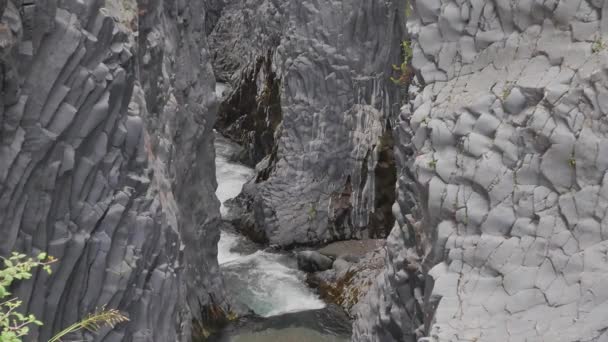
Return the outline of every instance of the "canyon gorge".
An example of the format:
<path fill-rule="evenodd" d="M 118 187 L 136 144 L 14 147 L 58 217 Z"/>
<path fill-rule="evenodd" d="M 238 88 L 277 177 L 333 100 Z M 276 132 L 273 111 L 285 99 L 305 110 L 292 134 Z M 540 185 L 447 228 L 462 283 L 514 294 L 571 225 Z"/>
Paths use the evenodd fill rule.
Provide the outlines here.
<path fill-rule="evenodd" d="M 56 333 L 103 307 L 121 311 L 129 321 L 74 333 L 71 341 L 287 341 L 420 342 L 443 341 L 608 341 L 608 149 L 608 1 L 599 0 L 0 0 L 0 257 L 17 252 L 33 257 L 43 252 L 56 258 L 51 275 L 39 270 L 10 287 L 23 312 L 34 315 L 44 324 L 31 326 L 23 341 L 48 341 Z"/>

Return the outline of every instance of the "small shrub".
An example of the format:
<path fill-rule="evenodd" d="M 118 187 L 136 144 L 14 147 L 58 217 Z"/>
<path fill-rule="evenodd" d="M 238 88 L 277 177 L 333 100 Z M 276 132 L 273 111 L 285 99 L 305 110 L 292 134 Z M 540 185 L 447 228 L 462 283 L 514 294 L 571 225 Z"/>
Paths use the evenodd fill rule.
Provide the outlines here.
<path fill-rule="evenodd" d="M 397 85 L 403 86 L 408 85 L 412 77 L 413 73 L 409 65 L 413 56 L 413 51 L 410 41 L 404 40 L 401 44 L 402 48 L 403 62 L 399 65 L 393 65 L 393 70 L 399 73 L 397 77 L 390 76 L 391 81 Z"/>
<path fill-rule="evenodd" d="M 51 273 L 50 264 L 56 261 L 53 257 L 49 257 L 44 253 L 40 254 L 36 259 L 31 258 L 27 258 L 25 254 L 14 253 L 8 258 L 1 258 L 4 263 L 4 268 L 0 270 L 0 342 L 18 342 L 29 333 L 29 326 L 33 324 L 38 326 L 43 324 L 32 315 L 24 315 L 18 311 L 23 302 L 16 297 L 7 299 L 6 298 L 11 296 L 9 289 L 14 281 L 30 279 L 32 276 L 31 270 L 36 267 L 42 267 L 46 273 Z"/>
<path fill-rule="evenodd" d="M 598 53 L 606 48 L 606 45 L 601 38 L 597 38 L 592 45 L 592 51 L 594 54 Z"/>
<path fill-rule="evenodd" d="M 406 0 L 405 14 L 406 18 L 408 18 L 412 15 L 412 11 L 411 0 Z"/>
<path fill-rule="evenodd" d="M 502 100 L 505 101 L 506 99 L 510 94 L 513 88 L 513 87 L 510 82 L 507 82 L 504 87 L 501 96 Z"/>
<path fill-rule="evenodd" d="M 315 220 L 317 215 L 317 211 L 314 203 L 311 203 L 308 212 L 308 219 L 309 221 L 313 221 Z"/>
<path fill-rule="evenodd" d="M 226 318 L 230 321 L 234 321 L 238 319 L 239 317 L 237 313 L 233 311 L 230 310 L 226 315 Z"/>

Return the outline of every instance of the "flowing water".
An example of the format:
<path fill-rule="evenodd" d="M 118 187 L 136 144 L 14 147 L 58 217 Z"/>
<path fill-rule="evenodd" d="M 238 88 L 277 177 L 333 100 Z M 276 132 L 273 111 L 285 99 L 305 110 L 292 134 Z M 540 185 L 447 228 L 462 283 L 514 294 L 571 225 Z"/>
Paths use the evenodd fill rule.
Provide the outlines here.
<path fill-rule="evenodd" d="M 238 300 L 259 315 L 265 317 L 273 316 L 291 312 L 320 309 L 325 306 L 323 301 L 304 284 L 305 274 L 298 270 L 294 259 L 288 255 L 276 253 L 271 253 L 261 250 L 253 251 L 249 248 L 238 248 L 246 243 L 245 238 L 229 231 L 222 231 L 220 240 L 218 244 L 218 261 L 223 272 L 229 292 Z M 216 172 L 218 181 L 217 196 L 222 203 L 221 210 L 222 216 L 228 212 L 223 202 L 238 195 L 242 188 L 243 184 L 253 176 L 253 170 L 241 164 L 231 161 L 231 157 L 238 152 L 239 147 L 220 135 L 216 133 Z"/>
<path fill-rule="evenodd" d="M 233 298 L 257 314 L 258 318 L 244 318 L 232 324 L 212 340 L 224 342 L 255 342 L 259 341 L 312 342 L 346 342 L 350 333 L 350 323 L 342 311 L 333 307 L 329 307 L 309 288 L 305 284 L 305 274 L 297 269 L 296 261 L 289 254 L 271 253 L 256 247 L 244 237 L 229 231 L 222 231 L 218 247 L 218 261 L 224 277 L 227 291 Z M 216 194 L 221 203 L 221 215 L 226 216 L 228 209 L 223 202 L 235 197 L 241 192 L 243 184 L 254 176 L 254 170 L 231 159 L 239 152 L 240 147 L 216 132 L 215 146 L 216 152 L 216 172 L 218 184 Z M 219 84 L 217 91 L 220 97 L 222 90 Z"/>
<path fill-rule="evenodd" d="M 223 217 L 227 214 L 227 209 L 224 203 L 227 200 L 236 197 L 241 191 L 243 186 L 248 180 L 252 178 L 254 174 L 254 170 L 246 166 L 231 160 L 232 157 L 237 154 L 240 149 L 238 145 L 225 138 L 217 132 L 215 138 L 216 162 L 216 174 L 218 185 L 216 195 L 221 203 L 220 211 Z"/>

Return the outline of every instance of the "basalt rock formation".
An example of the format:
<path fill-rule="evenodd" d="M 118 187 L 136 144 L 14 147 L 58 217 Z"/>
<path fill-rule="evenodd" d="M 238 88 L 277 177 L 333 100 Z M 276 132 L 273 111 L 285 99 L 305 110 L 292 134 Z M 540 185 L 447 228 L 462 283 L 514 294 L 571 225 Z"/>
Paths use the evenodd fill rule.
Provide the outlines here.
<path fill-rule="evenodd" d="M 206 48 L 203 5 L 193 1 L 151 0 L 147 1 L 57 0 L 31 1 L 0 1 L 0 49 L 2 89 L 0 104 L 0 256 L 17 250 L 30 255 L 47 252 L 60 260 L 51 276 L 38 271 L 31 281 L 20 283 L 13 291 L 24 303 L 24 308 L 45 323 L 42 327 L 32 327 L 29 341 L 46 341 L 51 335 L 104 306 L 121 310 L 129 316 L 130 322 L 103 329 L 93 336 L 86 332 L 87 341 L 189 341 L 193 327 L 201 335 L 207 327 L 201 322 L 219 316 L 227 310 L 217 266 L 216 246 L 219 235 L 215 223 L 219 218 L 219 204 L 215 196 L 213 129 L 218 103 L 214 93 L 215 82 Z"/>
<path fill-rule="evenodd" d="M 221 79 L 230 83 L 231 90 L 219 111 L 218 129 L 243 144 L 248 151 L 246 161 L 257 164 L 258 178 L 243 188 L 251 218 L 245 230 L 258 240 L 285 246 L 308 244 L 366 236 L 385 237 L 392 227 L 394 220 L 391 209 L 394 199 L 393 195 L 396 178 L 390 120 L 398 114 L 401 91 L 390 80 L 394 64 L 400 64 L 403 59 L 400 43 L 405 36 L 405 1 L 290 1 L 249 0 L 227 2 L 210 37 L 214 69 Z"/>
<path fill-rule="evenodd" d="M 366 304 L 362 300 L 367 294 L 378 275 L 383 271 L 386 252 L 383 239 L 375 240 L 356 240 L 336 242 L 322 248 L 318 252 L 334 259 L 331 269 L 321 271 L 315 270 L 305 270 L 315 272 L 307 274 L 307 283 L 318 291 L 319 295 L 327 302 L 336 304 L 343 308 L 348 315 L 352 317 L 360 311 L 359 306 Z"/>
<path fill-rule="evenodd" d="M 221 320 L 229 309 L 216 259 L 220 220 L 214 166 L 213 127 L 244 146 L 243 161 L 256 166 L 257 174 L 237 200 L 234 223 L 258 241 L 285 247 L 359 238 L 388 238 L 380 250 L 353 262 L 340 258 L 312 281 L 354 315 L 353 342 L 470 341 L 608 341 L 608 241 L 608 2 L 601 0 L 382 0 L 0 0 L 0 256 L 17 250 L 32 256 L 44 251 L 60 259 L 51 276 L 37 271 L 31 281 L 19 283 L 12 292 L 24 301 L 24 308 L 46 324 L 33 328 L 27 341 L 40 341 L 103 306 L 122 310 L 131 321 L 78 337 L 95 341 L 188 341 L 209 335 L 211 321 Z M 215 77 L 228 85 L 220 104 L 214 92 Z"/>
<path fill-rule="evenodd" d="M 411 66 L 418 76 L 410 90 L 411 101 L 404 106 L 395 128 L 395 147 L 398 169 L 397 224 L 388 239 L 387 267 L 366 299 L 354 327 L 354 341 L 445 341 L 602 341 L 608 339 L 608 293 L 604 285 L 608 276 L 606 259 L 608 216 L 607 176 L 608 50 L 605 41 L 608 30 L 608 2 L 589 0 L 565 1 L 466 1 L 414 0 L 407 27 L 414 48 Z"/>

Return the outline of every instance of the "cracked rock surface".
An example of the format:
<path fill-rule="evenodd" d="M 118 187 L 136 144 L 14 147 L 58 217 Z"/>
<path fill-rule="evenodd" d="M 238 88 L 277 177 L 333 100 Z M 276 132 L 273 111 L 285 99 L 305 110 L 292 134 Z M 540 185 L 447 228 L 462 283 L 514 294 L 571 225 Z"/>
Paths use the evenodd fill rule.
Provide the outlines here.
<path fill-rule="evenodd" d="M 386 236 L 393 224 L 390 199 L 377 200 L 376 186 L 385 185 L 375 177 L 382 158 L 388 158 L 382 165 L 392 165 L 392 146 L 383 143 L 391 141 L 389 119 L 398 112 L 399 91 L 389 80 L 393 63 L 400 64 L 400 42 L 404 35 L 404 3 L 400 1 L 288 1 L 249 0 L 228 2 L 210 38 L 216 73 L 230 82 L 233 89 L 220 109 L 220 129 L 252 151 L 250 160 L 258 164 L 258 178 L 244 188 L 254 225 L 252 235 L 277 245 L 311 244 L 368 235 Z M 238 109 L 248 100 L 256 110 L 251 114 Z M 394 193 L 394 176 L 390 185 L 390 166 L 386 192 Z M 255 150 L 261 141 L 265 149 Z"/>
<path fill-rule="evenodd" d="M 203 22 L 204 10 L 200 4 L 189 1 L 153 0 L 143 2 L 98 0 L 0 1 L 0 50 L 2 90 L 0 100 L 0 256 L 17 250 L 32 256 L 44 251 L 60 260 L 51 277 L 38 270 L 31 281 L 21 283 L 14 290 L 26 309 L 45 324 L 41 327 L 32 327 L 29 341 L 47 341 L 52 334 L 79 320 L 102 306 L 119 309 L 129 316 L 131 322 L 102 330 L 94 336 L 80 336 L 93 341 L 190 341 L 192 322 L 204 321 L 208 307 L 225 305 L 216 257 L 216 246 L 219 235 L 215 223 L 219 218 L 219 204 L 215 196 L 214 152 L 212 131 L 218 103 L 213 90 L 215 82 L 206 48 Z"/>
<path fill-rule="evenodd" d="M 608 52 L 605 41 L 608 30 L 608 4 L 604 1 L 585 0 L 567 1 L 436 1 L 412 0 L 413 12 L 407 23 L 414 47 L 412 66 L 418 73 L 418 87 L 411 86 L 411 102 L 403 108 L 395 129 L 397 162 L 399 169 L 397 223 L 388 240 L 387 268 L 369 294 L 355 324 L 354 341 L 415 341 L 423 335 L 434 341 L 608 341 L 607 243 L 608 214 L 607 154 L 608 140 Z"/>

